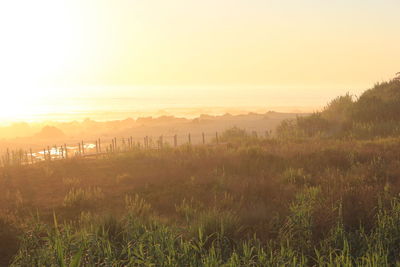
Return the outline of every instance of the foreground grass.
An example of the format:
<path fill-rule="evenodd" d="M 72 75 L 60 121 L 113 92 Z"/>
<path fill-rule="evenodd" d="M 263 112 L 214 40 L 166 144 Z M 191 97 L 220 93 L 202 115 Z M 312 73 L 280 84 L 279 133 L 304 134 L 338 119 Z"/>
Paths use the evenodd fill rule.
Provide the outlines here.
<path fill-rule="evenodd" d="M 7 228 L 16 230 L 14 235 L 0 234 L 2 245 L 14 239 L 16 247 L 3 258 L 11 261 L 13 266 L 286 266 L 395 266 L 400 258 L 400 203 L 398 198 L 400 190 L 400 139 L 384 139 L 372 141 L 336 140 L 259 140 L 244 136 L 230 142 L 225 146 L 184 147 L 177 149 L 166 148 L 161 151 L 138 151 L 96 160 L 74 160 L 8 168 L 0 171 L 0 196 L 1 220 Z M 20 233 L 20 241 L 14 237 Z"/>
<path fill-rule="evenodd" d="M 312 244 L 308 234 L 312 234 L 307 214 L 298 214 L 298 210 L 293 212 L 289 229 L 285 229 L 285 234 L 280 239 L 264 243 L 256 237 L 240 241 L 233 239 L 230 233 L 225 231 L 223 219 L 215 217 L 217 223 L 214 234 L 204 235 L 204 226 L 198 228 L 198 233 L 191 238 L 185 238 L 185 233 L 181 230 L 160 224 L 156 217 L 138 216 L 135 210 L 128 207 L 126 216 L 121 221 L 110 218 L 100 220 L 83 214 L 77 226 L 66 224 L 59 227 L 55 219 L 55 227 L 49 227 L 39 222 L 33 223 L 31 230 L 25 234 L 19 251 L 14 260 L 12 266 L 312 266 L 388 266 L 393 264 L 399 251 L 398 247 L 400 232 L 400 201 L 394 200 L 391 208 L 387 211 L 379 211 L 373 230 L 366 234 L 362 227 L 353 233 L 346 232 L 339 216 L 337 224 L 326 237 L 317 244 Z"/>

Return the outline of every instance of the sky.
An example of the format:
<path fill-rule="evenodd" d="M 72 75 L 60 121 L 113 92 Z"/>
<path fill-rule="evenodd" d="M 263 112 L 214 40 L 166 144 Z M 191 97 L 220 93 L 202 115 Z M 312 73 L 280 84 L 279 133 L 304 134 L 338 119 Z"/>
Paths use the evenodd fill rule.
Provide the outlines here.
<path fill-rule="evenodd" d="M 223 106 L 302 106 L 319 107 L 335 96 L 349 92 L 357 94 L 379 82 L 392 78 L 400 69 L 400 0 L 337 0 L 333 1 L 317 0 L 144 0 L 24 0 L 0 1 L 0 88 L 2 95 L 0 102 L 0 120 L 24 117 L 28 114 L 69 111 L 81 108 L 73 104 L 69 99 L 80 98 L 94 99 L 103 98 L 133 98 L 132 107 L 141 108 L 144 102 L 160 107 Z"/>

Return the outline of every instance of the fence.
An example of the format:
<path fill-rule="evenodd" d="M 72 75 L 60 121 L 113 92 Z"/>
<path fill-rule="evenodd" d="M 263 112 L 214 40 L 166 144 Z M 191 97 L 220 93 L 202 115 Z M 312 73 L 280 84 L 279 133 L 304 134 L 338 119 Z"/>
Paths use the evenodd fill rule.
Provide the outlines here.
<path fill-rule="evenodd" d="M 189 133 L 185 135 L 168 135 L 136 137 L 128 136 L 130 137 L 110 138 L 99 138 L 93 141 L 86 141 L 82 140 L 74 143 L 65 143 L 61 145 L 45 146 L 40 150 L 35 150 L 31 149 L 25 150 L 24 149 L 14 150 L 7 149 L 1 157 L 0 163 L 2 166 L 15 165 L 33 164 L 37 162 L 66 159 L 74 157 L 85 157 L 98 156 L 113 153 L 126 152 L 135 149 L 161 149 L 167 146 L 172 147 L 176 147 L 184 145 L 193 145 L 220 144 L 220 140 L 221 136 L 219 132 L 209 133 L 202 132 L 197 134 Z M 252 131 L 251 136 L 258 138 L 262 137 L 267 138 L 271 137 L 272 131 L 266 131 L 262 133 L 256 131 Z"/>

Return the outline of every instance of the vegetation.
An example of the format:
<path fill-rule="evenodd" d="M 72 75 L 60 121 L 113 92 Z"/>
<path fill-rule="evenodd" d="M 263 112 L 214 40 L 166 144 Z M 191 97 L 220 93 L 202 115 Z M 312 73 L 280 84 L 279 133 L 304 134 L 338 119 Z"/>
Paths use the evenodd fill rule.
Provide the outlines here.
<path fill-rule="evenodd" d="M 399 81 L 394 81 L 377 85 L 356 101 L 349 95 L 335 99 L 322 112 L 282 123 L 277 138 L 256 136 L 238 128 L 229 129 L 212 145 L 171 147 L 165 146 L 157 150 L 142 149 L 90 159 L 75 158 L 59 161 L 47 161 L 31 165 L 9 164 L 0 170 L 0 265 L 23 266 L 400 266 L 400 137 L 396 136 L 396 124 L 400 119 L 396 118 Z M 376 107 L 368 108 L 373 102 Z"/>
<path fill-rule="evenodd" d="M 398 136 L 400 133 L 400 118 L 398 115 L 400 111 L 400 79 L 393 79 L 392 81 L 379 83 L 372 88 L 363 93 L 358 99 L 354 100 L 354 96 L 348 95 L 338 97 L 329 103 L 323 111 L 315 113 L 307 117 L 299 117 L 294 120 L 285 121 L 278 129 L 278 134 L 282 137 L 289 137 L 293 138 L 322 136 L 327 137 L 340 137 L 370 139 L 368 138 Z"/>
<path fill-rule="evenodd" d="M 400 174 L 400 149 L 398 139 L 392 138 L 366 141 L 324 139 L 311 139 L 295 140 L 255 138 L 245 134 L 239 138 L 234 134 L 224 136 L 227 145 L 181 147 L 177 149 L 167 148 L 160 150 L 140 150 L 99 159 L 75 159 L 40 163 L 30 166 L 10 166 L 1 170 L 1 192 L 2 227 L 1 238 L 3 263 L 10 261 L 13 266 L 256 266 L 308 266 L 312 265 L 381 266 L 393 264 L 399 261 L 400 219 L 399 178 Z M 8 244 L 15 244 L 11 249 Z"/>
<path fill-rule="evenodd" d="M 70 190 L 67 194 L 64 199 L 63 205 L 66 207 L 72 208 L 76 208 L 81 207 L 94 205 L 97 201 L 99 201 L 103 198 L 103 194 L 101 189 L 96 187 L 94 188 L 82 189 L 80 188 L 76 189 L 74 188 Z"/>

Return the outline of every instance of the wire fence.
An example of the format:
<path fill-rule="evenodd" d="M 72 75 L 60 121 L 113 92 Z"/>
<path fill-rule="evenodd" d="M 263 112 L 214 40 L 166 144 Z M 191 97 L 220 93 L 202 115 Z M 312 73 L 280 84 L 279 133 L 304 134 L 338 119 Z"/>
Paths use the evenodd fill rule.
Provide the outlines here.
<path fill-rule="evenodd" d="M 220 144 L 221 136 L 219 132 L 207 133 L 203 132 L 195 134 L 190 133 L 186 134 L 182 134 L 168 135 L 136 137 L 130 136 L 129 137 L 99 138 L 95 140 L 83 140 L 76 142 L 70 142 L 59 145 L 43 146 L 43 149 L 23 149 L 13 150 L 7 149 L 1 157 L 0 162 L 1 166 L 33 164 L 39 162 L 66 159 L 76 157 L 89 157 L 98 156 L 115 153 L 127 152 L 136 149 L 155 150 L 159 150 L 165 147 L 178 147 L 184 145 L 195 145 Z M 251 135 L 256 138 L 269 138 L 273 132 L 269 130 L 262 132 L 252 130 Z"/>

